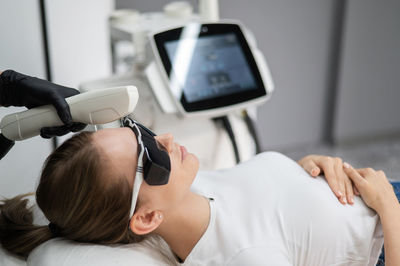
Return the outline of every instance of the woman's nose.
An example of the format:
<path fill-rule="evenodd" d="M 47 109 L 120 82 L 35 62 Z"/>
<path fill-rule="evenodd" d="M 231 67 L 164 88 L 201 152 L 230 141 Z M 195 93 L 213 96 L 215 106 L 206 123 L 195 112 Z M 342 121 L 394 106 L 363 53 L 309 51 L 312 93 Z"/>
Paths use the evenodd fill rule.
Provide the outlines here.
<path fill-rule="evenodd" d="M 169 154 L 172 150 L 173 144 L 173 135 L 169 133 L 168 133 L 160 135 L 156 136 L 155 135 L 155 139 L 163 145 Z"/>

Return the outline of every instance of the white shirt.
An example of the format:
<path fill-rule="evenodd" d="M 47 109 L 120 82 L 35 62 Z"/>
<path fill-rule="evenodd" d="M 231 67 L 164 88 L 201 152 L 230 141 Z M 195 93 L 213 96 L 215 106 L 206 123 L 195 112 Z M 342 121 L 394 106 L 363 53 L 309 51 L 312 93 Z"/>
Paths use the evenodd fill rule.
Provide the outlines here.
<path fill-rule="evenodd" d="M 191 190 L 215 200 L 210 200 L 211 215 L 208 228 L 184 262 L 184 265 L 345 265 L 375 265 L 383 243 L 383 235 L 378 215 L 364 204 L 360 197 L 355 197 L 353 206 L 340 204 L 323 177 L 312 178 L 297 163 L 281 154 L 274 152 L 268 152 L 259 155 L 248 161 L 230 169 L 208 172 L 199 172 Z"/>

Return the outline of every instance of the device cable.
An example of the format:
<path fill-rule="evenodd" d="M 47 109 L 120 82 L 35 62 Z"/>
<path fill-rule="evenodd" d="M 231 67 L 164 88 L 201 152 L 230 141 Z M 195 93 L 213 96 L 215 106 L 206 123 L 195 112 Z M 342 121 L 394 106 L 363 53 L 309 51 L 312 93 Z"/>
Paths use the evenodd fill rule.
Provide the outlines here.
<path fill-rule="evenodd" d="M 237 143 L 235 139 L 234 133 L 230 122 L 227 116 L 223 116 L 221 117 L 217 117 L 212 119 L 216 122 L 222 123 L 222 124 L 226 131 L 231 141 L 235 155 L 236 163 L 240 163 L 239 151 L 238 150 Z"/>
<path fill-rule="evenodd" d="M 46 18 L 46 11 L 45 0 L 39 0 L 40 16 L 42 33 L 43 43 L 43 47 L 45 63 L 46 75 L 46 79 L 51 82 L 53 82 L 52 77 L 51 67 L 50 52 L 48 30 Z M 58 139 L 56 136 L 52 138 L 52 142 L 53 150 L 55 150 L 58 146 Z"/>
<path fill-rule="evenodd" d="M 249 132 L 253 138 L 255 145 L 256 150 L 256 154 L 260 153 L 261 151 L 261 146 L 259 140 L 258 135 L 255 129 L 254 122 L 248 114 L 249 113 L 245 110 L 243 110 L 242 113 L 244 120 L 249 131 Z"/>

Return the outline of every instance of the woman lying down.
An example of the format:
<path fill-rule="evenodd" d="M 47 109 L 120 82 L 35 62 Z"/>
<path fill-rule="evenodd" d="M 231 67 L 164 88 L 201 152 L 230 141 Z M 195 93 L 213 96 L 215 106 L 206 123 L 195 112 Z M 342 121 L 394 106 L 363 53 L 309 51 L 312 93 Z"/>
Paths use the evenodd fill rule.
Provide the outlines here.
<path fill-rule="evenodd" d="M 106 244 L 138 242 L 150 236 L 168 243 L 170 258 L 176 264 L 193 265 L 375 265 L 382 247 L 384 234 L 387 265 L 400 265 L 399 245 L 400 237 L 400 208 L 392 187 L 383 172 L 370 169 L 356 169 L 333 158 L 313 155 L 305 157 L 297 163 L 279 153 L 269 152 L 258 155 L 252 159 L 233 168 L 219 171 L 198 172 L 198 158 L 174 141 L 170 134 L 155 136 L 151 131 L 127 117 L 124 122 L 127 127 L 80 133 L 69 139 L 47 158 L 36 193 L 37 204 L 50 222 L 49 226 L 33 226 L 23 195 L 3 202 L 1 220 L 1 244 L 9 251 L 26 257 L 35 247 L 52 238 L 60 236 L 74 241 Z M 325 172 L 325 178 L 318 176 L 320 172 Z"/>

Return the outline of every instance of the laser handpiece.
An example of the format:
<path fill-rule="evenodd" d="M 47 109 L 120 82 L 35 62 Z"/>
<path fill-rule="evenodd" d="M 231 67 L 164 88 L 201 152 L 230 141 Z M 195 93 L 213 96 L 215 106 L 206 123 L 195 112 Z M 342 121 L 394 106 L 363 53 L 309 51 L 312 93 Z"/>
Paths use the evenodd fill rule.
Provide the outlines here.
<path fill-rule="evenodd" d="M 69 106 L 73 122 L 79 122 L 87 124 L 95 125 L 108 123 L 119 119 L 133 112 L 138 101 L 139 95 L 136 87 L 132 86 L 124 86 L 120 87 L 93 90 L 66 98 Z M 0 125 L 1 132 L 0 141 L 5 145 L 0 144 L 0 159 L 6 154 L 10 148 L 10 142 L 22 140 L 39 135 L 40 129 L 44 127 L 61 126 L 63 123 L 58 116 L 55 108 L 51 105 L 46 105 L 20 112 L 7 115 L 1 120 Z M 6 147 L 8 147 L 7 151 L 1 150 Z"/>

